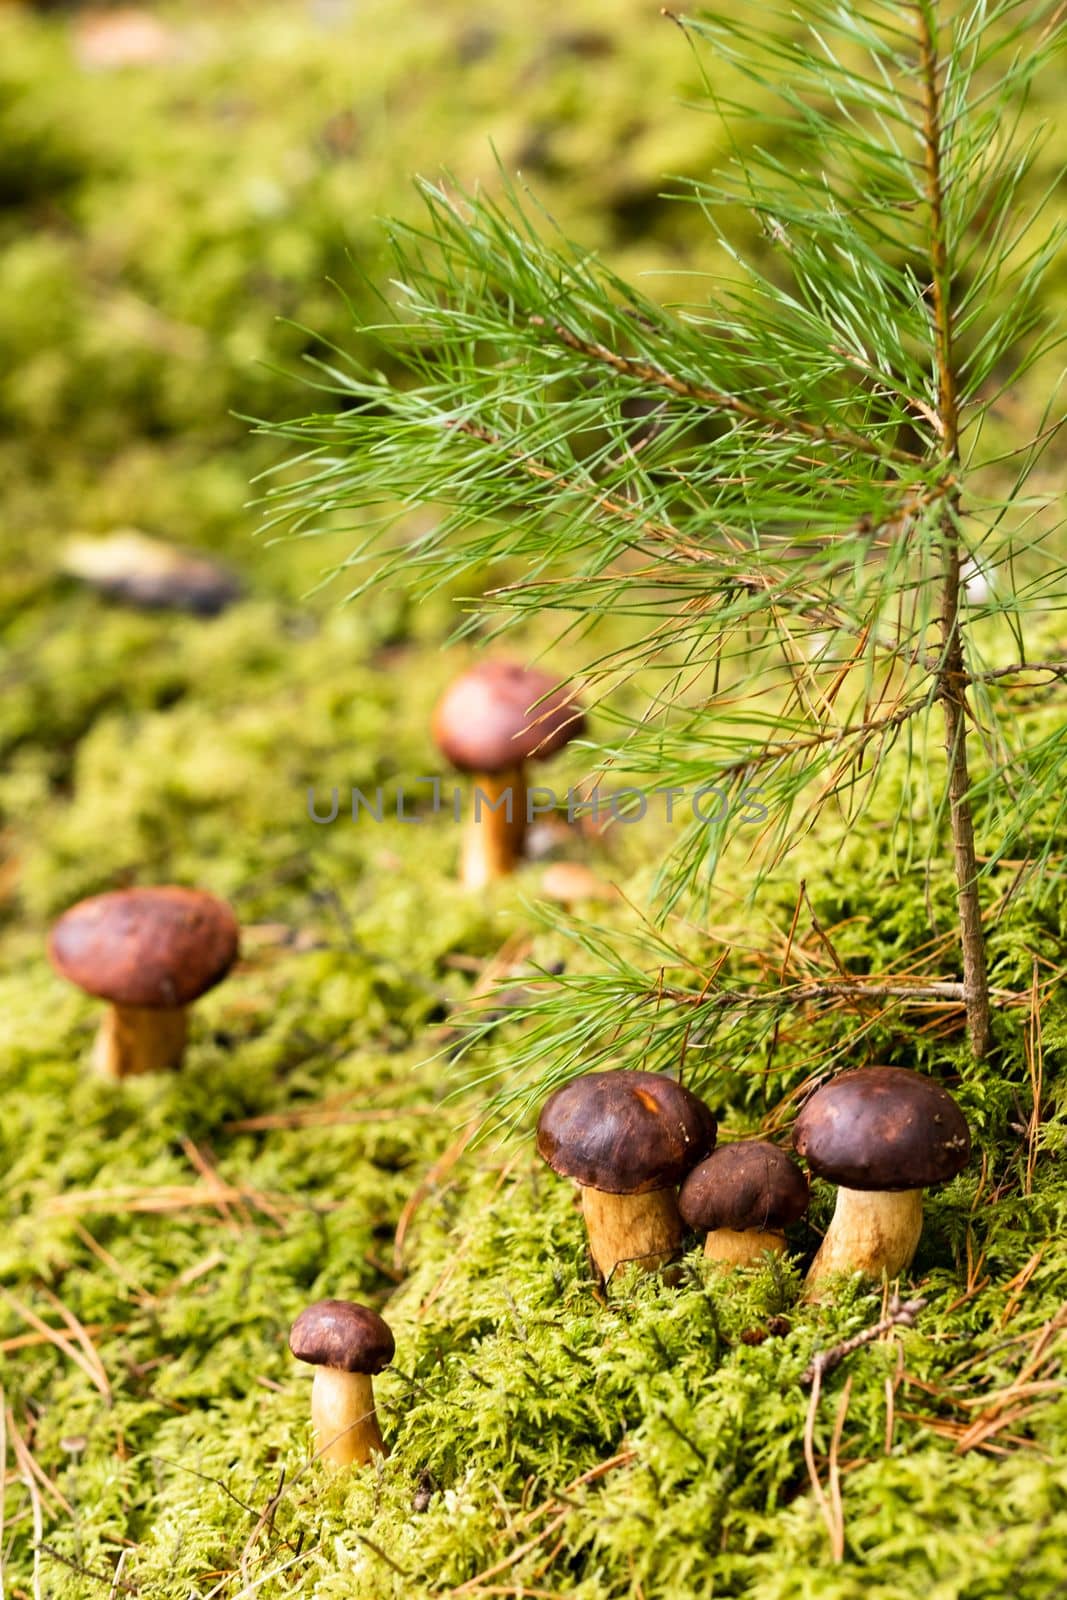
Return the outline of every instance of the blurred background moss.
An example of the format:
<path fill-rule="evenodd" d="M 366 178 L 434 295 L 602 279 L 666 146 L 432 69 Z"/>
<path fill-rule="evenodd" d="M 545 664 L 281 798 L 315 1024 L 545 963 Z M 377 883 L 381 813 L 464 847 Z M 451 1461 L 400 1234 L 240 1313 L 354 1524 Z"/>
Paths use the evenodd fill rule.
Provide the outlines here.
<path fill-rule="evenodd" d="M 495 184 L 497 163 L 521 175 L 554 218 L 625 273 L 658 272 L 669 294 L 688 265 L 705 258 L 711 235 L 695 208 L 663 201 L 665 174 L 705 172 L 718 156 L 719 126 L 682 103 L 700 94 L 700 73 L 681 36 L 647 0 L 580 0 L 564 9 L 543 0 L 436 0 L 290 0 L 284 4 L 215 3 L 146 10 L 0 6 L 0 435 L 6 508 L 1 536 L 9 602 L 46 574 L 56 536 L 132 524 L 184 542 L 224 548 L 261 583 L 299 594 L 336 552 L 297 550 L 252 558 L 248 483 L 276 448 L 251 437 L 242 416 L 273 418 L 308 409 L 295 369 L 332 339 L 351 346 L 352 309 L 366 313 L 383 270 L 381 217 L 415 214 L 414 174 L 452 173 L 458 182 Z M 12 555 L 23 558 L 13 597 Z"/>

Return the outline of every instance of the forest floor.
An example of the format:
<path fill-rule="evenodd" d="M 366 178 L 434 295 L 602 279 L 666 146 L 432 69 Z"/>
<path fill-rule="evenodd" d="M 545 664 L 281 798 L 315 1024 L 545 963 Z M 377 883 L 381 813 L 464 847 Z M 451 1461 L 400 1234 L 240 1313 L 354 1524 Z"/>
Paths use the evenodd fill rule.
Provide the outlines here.
<path fill-rule="evenodd" d="M 855 1057 L 934 1067 L 953 1087 L 975 1131 L 972 1167 L 928 1201 L 926 1230 L 907 1290 L 924 1308 L 811 1383 L 813 1356 L 880 1321 L 889 1291 L 853 1283 L 819 1306 L 798 1305 L 798 1282 L 834 1201 L 821 1183 L 790 1263 L 731 1278 L 705 1263 L 693 1239 L 678 1283 L 624 1276 L 607 1298 L 593 1286 L 571 1189 L 536 1160 L 528 1118 L 507 1139 L 477 1136 L 481 1072 L 508 1073 L 509 1019 L 476 1055 L 456 1055 L 456 1014 L 472 996 L 594 959 L 538 901 L 539 863 L 483 897 L 456 885 L 457 831 L 444 820 L 348 819 L 344 797 L 440 771 L 427 728 L 434 699 L 465 654 L 449 649 L 450 597 L 416 607 L 399 595 L 344 607 L 344 580 L 322 583 L 350 536 L 274 545 L 256 539 L 250 482 L 277 454 L 240 419 L 306 410 L 295 368 L 321 335 L 344 340 L 349 314 L 327 280 L 376 271 L 375 215 L 409 206 L 407 176 L 447 158 L 465 181 L 517 164 L 565 221 L 627 271 L 681 272 L 699 246 L 698 218 L 660 204 L 660 177 L 714 158 L 714 127 L 678 104 L 699 85 L 676 32 L 638 4 L 508 5 L 329 4 L 161 9 L 140 66 L 111 67 L 79 12 L 0 11 L 0 850 L 0 1425 L 4 1466 L 0 1595 L 16 1600 L 526 1596 L 542 1599 L 1045 1600 L 1067 1593 L 1067 1268 L 1065 898 L 1056 881 L 1027 886 L 1007 861 L 988 880 L 994 983 L 1017 998 L 998 1010 L 992 1062 L 969 1064 L 959 1013 L 889 1013 L 864 1030 Z M 231 900 L 245 929 L 240 967 L 196 1007 L 183 1071 L 109 1086 L 87 1064 L 100 1006 L 58 979 L 44 956 L 49 922 L 76 898 L 131 882 L 194 882 Z M 714 912 L 683 936 L 694 963 L 778 961 L 786 936 L 812 970 L 954 971 L 950 883 L 905 860 L 887 877 L 889 800 L 857 839 L 830 818 L 754 914 L 741 904 L 745 859 L 728 864 Z M 388 1316 L 398 1353 L 376 1386 L 389 1459 L 366 1473 L 330 1475 L 311 1458 L 308 1372 L 288 1355 L 288 1325 L 322 1296 L 362 1299 Z M 218 618 L 139 612 L 99 598 L 59 570 L 67 538 L 130 527 L 214 554 L 238 573 L 244 595 Z M 784 1025 L 774 1057 L 708 1082 L 726 1134 L 782 1129 L 842 1017 Z M 626 891 L 593 914 L 612 949 L 640 938 L 660 831 L 561 832 L 554 845 Z M 585 775 L 581 750 L 553 769 L 559 792 Z M 307 811 L 336 787 L 339 819 L 317 825 Z M 553 656 L 562 672 L 581 664 L 571 645 Z"/>

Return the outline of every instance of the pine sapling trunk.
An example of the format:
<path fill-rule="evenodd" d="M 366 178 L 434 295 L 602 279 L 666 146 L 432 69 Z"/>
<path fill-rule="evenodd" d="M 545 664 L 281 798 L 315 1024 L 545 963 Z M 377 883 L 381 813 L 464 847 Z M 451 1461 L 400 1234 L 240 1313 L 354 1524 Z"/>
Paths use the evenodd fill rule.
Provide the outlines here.
<path fill-rule="evenodd" d="M 967 675 L 964 658 L 960 610 L 961 588 L 961 557 L 959 535 L 959 409 L 954 361 L 951 268 L 946 250 L 943 202 L 941 106 L 936 37 L 931 22 L 932 0 L 919 0 L 917 8 L 923 82 L 925 169 L 931 228 L 932 295 L 937 349 L 940 424 L 948 474 L 945 481 L 946 503 L 941 523 L 942 555 L 940 623 L 941 653 L 937 673 L 945 720 L 949 810 L 955 867 L 968 1037 L 976 1059 L 986 1056 L 991 1044 L 989 989 L 971 806 L 967 743 Z"/>

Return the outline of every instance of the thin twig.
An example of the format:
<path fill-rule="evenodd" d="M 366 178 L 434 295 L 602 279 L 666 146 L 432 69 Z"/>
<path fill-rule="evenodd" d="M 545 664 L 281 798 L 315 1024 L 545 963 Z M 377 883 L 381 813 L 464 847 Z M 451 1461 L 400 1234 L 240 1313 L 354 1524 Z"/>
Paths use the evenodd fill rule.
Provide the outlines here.
<path fill-rule="evenodd" d="M 956 980 L 943 980 L 907 983 L 865 979 L 859 976 L 845 980 L 832 980 L 798 985 L 775 990 L 751 990 L 719 989 L 705 995 L 672 989 L 657 990 L 657 996 L 678 1005 L 721 1010 L 772 1007 L 790 1008 L 824 1000 L 834 1002 L 863 1002 L 886 999 L 937 1002 L 961 1006 L 966 1000 L 966 984 Z M 991 1001 L 1002 1006 L 1018 1006 L 1026 1003 L 1028 996 L 1010 990 L 991 990 Z"/>
<path fill-rule="evenodd" d="M 39 1546 L 40 1551 L 48 1555 L 78 1575 L 87 1577 L 102 1585 L 108 1585 L 111 1595 L 118 1588 L 126 1593 L 135 1594 L 139 1592 L 132 1583 L 125 1581 L 116 1581 L 116 1572 L 104 1573 L 85 1566 L 69 1557 L 49 1544 L 41 1542 Z"/>
<path fill-rule="evenodd" d="M 945 721 L 945 744 L 948 766 L 948 796 L 966 996 L 968 1037 L 975 1060 L 987 1056 L 992 1041 L 986 953 L 978 881 L 967 747 L 968 722 L 972 715 L 967 698 L 961 610 L 962 566 L 959 524 L 961 507 L 959 486 L 954 477 L 946 491 L 940 526 L 942 546 L 941 599 L 939 622 L 942 648 L 938 676 Z M 927 0 L 919 0 L 916 7 L 924 111 L 922 131 L 930 228 L 932 318 L 938 380 L 938 405 L 945 456 L 951 475 L 959 465 L 960 415 L 954 352 L 952 288 L 955 263 L 948 259 L 943 188 L 943 139 L 938 51 Z"/>
<path fill-rule="evenodd" d="M 924 1297 L 902 1302 L 895 1293 L 888 1304 L 886 1315 L 876 1323 L 825 1351 L 817 1352 L 799 1380 L 804 1385 L 821 1385 L 822 1377 L 831 1371 L 856 1349 L 874 1341 L 897 1326 L 912 1327 L 920 1313 L 928 1303 Z"/>

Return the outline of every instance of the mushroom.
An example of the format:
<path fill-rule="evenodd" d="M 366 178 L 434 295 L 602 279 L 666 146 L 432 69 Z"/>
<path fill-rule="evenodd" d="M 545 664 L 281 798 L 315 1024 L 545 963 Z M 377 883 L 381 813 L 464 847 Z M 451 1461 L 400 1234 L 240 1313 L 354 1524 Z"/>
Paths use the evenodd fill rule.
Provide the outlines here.
<path fill-rule="evenodd" d="M 956 1102 L 941 1086 L 909 1069 L 874 1066 L 844 1073 L 815 1092 L 805 1103 L 794 1129 L 794 1146 L 815 1174 L 839 1185 L 834 1217 L 807 1276 L 809 1298 L 829 1273 L 848 1272 L 894 1279 L 910 1266 L 922 1231 L 922 1191 L 959 1173 L 969 1161 L 971 1146 L 969 1128 Z"/>
<path fill-rule="evenodd" d="M 705 1257 L 733 1267 L 760 1264 L 765 1252 L 783 1253 L 786 1247 L 783 1228 L 802 1217 L 808 1205 L 808 1180 L 790 1156 L 769 1142 L 749 1141 L 721 1146 L 689 1173 L 679 1193 L 679 1211 L 684 1221 L 693 1228 L 706 1230 Z"/>
<path fill-rule="evenodd" d="M 453 766 L 476 776 L 472 815 L 465 834 L 460 877 L 465 888 L 477 889 L 513 871 L 522 854 L 527 823 L 526 762 L 552 755 L 584 728 L 583 712 L 566 687 L 548 675 L 506 660 L 483 660 L 453 682 L 438 703 L 433 716 L 433 734 L 440 751 Z"/>
<path fill-rule="evenodd" d="M 290 1330 L 289 1346 L 294 1358 L 315 1365 L 310 1411 L 320 1457 L 335 1466 L 366 1465 L 374 1454 L 387 1455 L 378 1425 L 371 1379 L 391 1361 L 395 1352 L 394 1336 L 385 1321 L 373 1310 L 352 1302 L 327 1298 L 312 1305 L 300 1314 Z"/>
<path fill-rule="evenodd" d="M 619 898 L 619 891 L 615 886 L 599 878 L 583 863 L 561 860 L 548 865 L 541 876 L 541 893 L 544 898 L 559 902 L 568 907 L 574 906 L 584 901 L 611 901 Z"/>
<path fill-rule="evenodd" d="M 56 971 L 88 993 L 110 1002 L 97 1036 L 93 1057 L 97 1071 L 112 1079 L 179 1067 L 187 1038 L 187 1006 L 225 977 L 238 957 L 239 929 L 231 907 L 207 892 L 181 887 L 150 887 L 105 893 L 79 902 L 62 915 L 51 931 L 48 954 Z"/>
<path fill-rule="evenodd" d="M 537 1127 L 537 1150 L 553 1170 L 578 1182 L 592 1257 L 601 1278 L 607 1282 L 620 1264 L 633 1261 L 653 1272 L 675 1255 L 683 1235 L 674 1186 L 715 1147 L 716 1121 L 708 1107 L 687 1089 L 665 1076 L 645 1071 L 616 1070 L 582 1075 L 554 1092 L 542 1108 Z"/>

